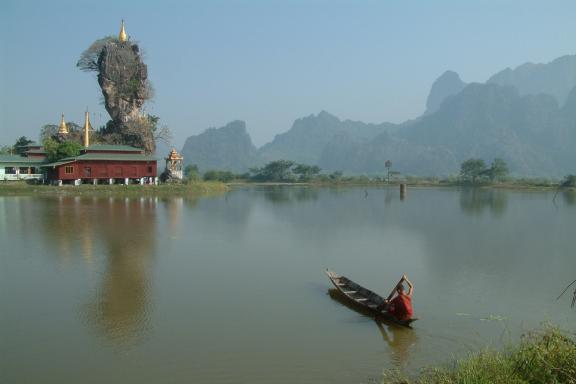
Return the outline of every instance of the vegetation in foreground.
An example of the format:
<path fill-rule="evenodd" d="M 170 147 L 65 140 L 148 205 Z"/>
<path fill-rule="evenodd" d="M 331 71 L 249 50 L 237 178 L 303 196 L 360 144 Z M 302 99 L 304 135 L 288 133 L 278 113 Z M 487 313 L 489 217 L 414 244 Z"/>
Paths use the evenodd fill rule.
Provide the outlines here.
<path fill-rule="evenodd" d="M 472 355 L 464 359 L 456 361 L 453 366 L 449 366 L 427 370 L 417 377 L 413 378 L 403 377 L 396 373 L 388 373 L 384 375 L 383 382 L 401 384 L 454 384 L 458 383 L 475 384 L 572 384 L 576 383 L 576 341 L 571 337 L 553 327 L 547 327 L 543 330 L 526 334 L 522 339 L 519 345 L 502 352 L 486 351 Z"/>
<path fill-rule="evenodd" d="M 39 185 L 29 184 L 25 182 L 8 182 L 0 183 L 0 195 L 69 195 L 80 196 L 84 195 L 91 196 L 163 196 L 174 195 L 178 196 L 195 195 L 207 195 L 224 193 L 230 189 L 224 183 L 218 182 L 205 182 L 199 181 L 182 184 L 139 185 L 96 185 L 86 184 L 78 186 L 68 185 L 59 186 Z"/>

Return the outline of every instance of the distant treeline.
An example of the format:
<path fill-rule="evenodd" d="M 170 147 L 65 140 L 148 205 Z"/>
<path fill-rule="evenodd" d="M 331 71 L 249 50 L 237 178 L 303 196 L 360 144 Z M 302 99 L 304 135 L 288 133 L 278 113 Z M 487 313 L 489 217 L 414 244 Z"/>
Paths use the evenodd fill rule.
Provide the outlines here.
<path fill-rule="evenodd" d="M 534 179 L 510 177 L 507 164 L 504 160 L 496 158 L 488 166 L 483 159 L 472 158 L 462 162 L 459 174 L 445 178 L 429 177 L 415 177 L 401 174 L 393 170 L 391 161 L 386 161 L 387 174 L 379 176 L 345 176 L 342 171 L 326 172 L 316 165 L 299 164 L 293 161 L 285 160 L 271 161 L 262 167 L 252 168 L 248 172 L 239 174 L 223 170 L 209 170 L 201 174 L 196 165 L 189 165 L 184 169 L 185 182 L 201 181 L 242 182 L 308 183 L 342 183 L 357 184 L 390 183 L 404 182 L 418 184 L 461 185 L 488 185 L 504 183 L 519 185 L 546 187 L 558 186 L 571 188 L 576 187 L 576 175 L 567 175 L 561 182 L 540 178 Z"/>

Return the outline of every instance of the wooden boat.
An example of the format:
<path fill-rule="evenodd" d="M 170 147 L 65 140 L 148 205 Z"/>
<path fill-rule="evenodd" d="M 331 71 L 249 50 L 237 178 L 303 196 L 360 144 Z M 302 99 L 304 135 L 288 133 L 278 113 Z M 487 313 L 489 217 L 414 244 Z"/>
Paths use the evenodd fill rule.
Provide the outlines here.
<path fill-rule="evenodd" d="M 367 289 L 347 278 L 339 275 L 332 271 L 326 269 L 326 273 L 338 292 L 342 294 L 350 302 L 368 314 L 374 316 L 378 320 L 383 320 L 407 327 L 411 327 L 411 323 L 417 320 L 416 318 L 404 321 L 396 318 L 392 315 L 385 311 L 379 311 L 378 307 L 384 303 L 385 299 L 379 295 Z"/>

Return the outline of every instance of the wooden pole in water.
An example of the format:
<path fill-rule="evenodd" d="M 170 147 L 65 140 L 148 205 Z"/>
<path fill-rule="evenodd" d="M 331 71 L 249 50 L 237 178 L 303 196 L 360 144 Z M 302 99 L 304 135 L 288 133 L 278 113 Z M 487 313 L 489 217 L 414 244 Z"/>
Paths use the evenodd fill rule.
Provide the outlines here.
<path fill-rule="evenodd" d="M 405 199 L 407 188 L 406 184 L 402 183 L 401 185 L 400 183 L 400 197 L 403 201 L 404 197 Z"/>

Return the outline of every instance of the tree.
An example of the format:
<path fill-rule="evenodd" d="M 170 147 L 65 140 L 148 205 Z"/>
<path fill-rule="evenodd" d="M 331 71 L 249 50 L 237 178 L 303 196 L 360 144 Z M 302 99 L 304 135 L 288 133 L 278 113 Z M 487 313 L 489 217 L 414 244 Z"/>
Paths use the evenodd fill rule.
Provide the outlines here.
<path fill-rule="evenodd" d="M 57 161 L 61 159 L 69 157 L 73 157 L 79 155 L 82 147 L 78 142 L 72 141 L 66 141 L 59 144 L 55 139 L 50 138 L 43 141 L 43 146 L 49 161 Z"/>
<path fill-rule="evenodd" d="M 196 181 L 199 179 L 199 171 L 198 166 L 194 164 L 190 164 L 185 167 L 183 171 L 184 175 L 185 182 Z"/>
<path fill-rule="evenodd" d="M 297 175 L 299 175 L 299 177 L 301 181 L 307 181 L 309 180 L 320 173 L 321 169 L 317 166 L 312 166 L 304 164 L 297 164 L 293 169 L 293 173 Z"/>
<path fill-rule="evenodd" d="M 232 172 L 228 171 L 210 170 L 205 173 L 203 177 L 204 181 L 216 181 L 227 182 L 231 181 L 236 178 L 235 177 L 235 176 Z"/>
<path fill-rule="evenodd" d="M 503 159 L 499 158 L 495 158 L 492 163 L 489 169 L 486 170 L 486 174 L 491 181 L 497 180 L 501 180 L 508 175 L 509 171 L 506 163 Z"/>
<path fill-rule="evenodd" d="M 99 71 L 98 60 L 100 55 L 103 49 L 108 42 L 116 39 L 116 36 L 108 36 L 95 41 L 94 43 L 82 53 L 76 65 L 83 71 L 89 72 L 92 71 Z"/>
<path fill-rule="evenodd" d="M 337 181 L 341 180 L 343 176 L 343 172 L 341 171 L 333 171 L 329 176 L 329 178 L 333 181 Z"/>
<path fill-rule="evenodd" d="M 570 175 L 572 174 L 565 176 L 560 185 L 562 187 L 570 188 L 572 187 L 576 187 L 576 175 Z"/>
<path fill-rule="evenodd" d="M 4 145 L 0 147 L 0 154 L 4 155 L 8 155 L 13 153 L 13 148 L 12 146 Z"/>
<path fill-rule="evenodd" d="M 386 160 L 385 163 L 385 167 L 387 170 L 387 181 L 389 184 L 390 180 L 391 170 L 392 164 L 391 160 Z"/>
<path fill-rule="evenodd" d="M 254 174 L 253 178 L 257 180 L 266 181 L 287 181 L 291 179 L 291 174 L 290 170 L 294 163 L 293 161 L 287 160 L 277 160 L 271 162 L 260 168 L 251 169 L 250 171 Z"/>
<path fill-rule="evenodd" d="M 14 145 L 13 148 L 14 153 L 19 155 L 23 155 L 25 154 L 27 145 L 33 142 L 33 140 L 31 140 L 24 136 L 19 137 Z"/>
<path fill-rule="evenodd" d="M 460 176 L 464 180 L 472 183 L 472 184 L 476 183 L 477 179 L 482 176 L 486 174 L 486 165 L 484 161 L 485 160 L 472 158 L 465 161 L 461 164 Z"/>

